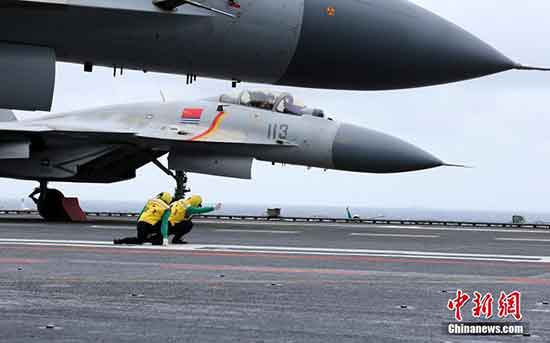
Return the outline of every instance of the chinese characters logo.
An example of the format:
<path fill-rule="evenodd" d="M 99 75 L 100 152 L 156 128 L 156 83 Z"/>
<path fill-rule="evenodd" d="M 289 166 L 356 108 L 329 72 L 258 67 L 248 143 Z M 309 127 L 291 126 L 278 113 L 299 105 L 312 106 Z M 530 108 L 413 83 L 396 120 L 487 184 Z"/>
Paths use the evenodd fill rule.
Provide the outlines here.
<path fill-rule="evenodd" d="M 489 319 L 493 317 L 494 311 L 495 299 L 491 293 L 487 293 L 484 295 L 477 291 L 473 293 L 473 299 L 469 294 L 465 293 L 460 289 L 458 289 L 455 297 L 448 300 L 447 309 L 453 312 L 456 321 L 463 321 L 462 310 L 471 300 L 472 307 L 471 311 L 474 318 L 480 318 Z M 520 321 L 523 317 L 521 311 L 521 292 L 517 291 L 514 291 L 507 294 L 506 292 L 500 292 L 497 303 L 498 309 L 497 316 L 501 319 L 505 319 L 512 316 L 515 320 Z"/>

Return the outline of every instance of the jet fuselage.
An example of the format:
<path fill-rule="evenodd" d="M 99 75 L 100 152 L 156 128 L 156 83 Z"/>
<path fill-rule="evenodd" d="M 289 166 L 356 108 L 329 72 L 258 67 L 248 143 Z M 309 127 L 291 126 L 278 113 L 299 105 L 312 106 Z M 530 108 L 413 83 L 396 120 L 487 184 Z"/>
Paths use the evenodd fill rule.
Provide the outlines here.
<path fill-rule="evenodd" d="M 161 11 L 148 0 L 82 0 L 91 7 L 73 5 L 79 1 L 67 0 L 67 5 L 53 5 L 7 0 L 0 8 L 0 42 L 53 48 L 59 61 L 180 74 L 196 74 L 200 76 L 265 83 L 318 88 L 372 90 L 408 88 L 439 84 L 473 78 L 513 68 L 515 64 L 488 45 L 446 20 L 405 0 L 248 0 L 240 0 L 240 9 L 229 7 L 227 0 L 205 0 L 201 2 L 237 15 L 234 19 L 185 5 L 174 12 Z"/>

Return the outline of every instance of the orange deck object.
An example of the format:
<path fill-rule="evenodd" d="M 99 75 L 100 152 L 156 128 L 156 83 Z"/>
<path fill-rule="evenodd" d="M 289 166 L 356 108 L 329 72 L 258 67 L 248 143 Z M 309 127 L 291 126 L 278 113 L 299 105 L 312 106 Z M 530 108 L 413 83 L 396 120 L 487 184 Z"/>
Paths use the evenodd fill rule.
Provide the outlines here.
<path fill-rule="evenodd" d="M 79 204 L 78 198 L 65 198 L 61 201 L 63 201 L 63 207 L 67 215 L 70 219 L 71 221 L 76 222 L 83 222 L 87 221 L 87 217 L 83 210 L 81 208 Z"/>

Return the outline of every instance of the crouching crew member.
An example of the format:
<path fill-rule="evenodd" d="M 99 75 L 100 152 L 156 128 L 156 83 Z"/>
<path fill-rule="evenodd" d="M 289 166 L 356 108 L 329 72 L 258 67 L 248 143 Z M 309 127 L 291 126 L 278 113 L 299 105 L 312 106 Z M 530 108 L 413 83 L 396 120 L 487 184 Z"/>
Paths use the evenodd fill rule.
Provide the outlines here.
<path fill-rule="evenodd" d="M 186 244 L 187 242 L 183 241 L 182 237 L 190 232 L 193 226 L 192 217 L 194 215 L 204 214 L 221 208 L 221 204 L 219 203 L 214 207 L 202 207 L 202 196 L 194 195 L 187 199 L 176 201 L 170 205 L 170 215 L 168 219 L 168 235 L 174 235 L 172 242 L 174 244 Z"/>
<path fill-rule="evenodd" d="M 172 201 L 172 195 L 167 192 L 163 192 L 147 202 L 138 219 L 137 228 L 137 237 L 131 237 L 120 239 L 115 239 L 113 244 L 142 244 L 146 242 L 150 242 L 154 245 L 163 245 L 163 238 L 161 232 L 161 226 L 167 227 L 167 225 L 169 214 L 169 205 Z"/>

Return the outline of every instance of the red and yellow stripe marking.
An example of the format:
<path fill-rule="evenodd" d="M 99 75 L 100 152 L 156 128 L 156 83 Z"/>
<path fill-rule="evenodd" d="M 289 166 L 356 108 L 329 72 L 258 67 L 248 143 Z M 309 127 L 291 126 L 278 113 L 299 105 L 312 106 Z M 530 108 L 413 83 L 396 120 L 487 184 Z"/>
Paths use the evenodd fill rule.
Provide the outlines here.
<path fill-rule="evenodd" d="M 219 112 L 208 129 L 205 131 L 190 139 L 192 141 L 198 141 L 200 140 L 208 137 L 215 133 L 219 128 L 220 127 L 222 122 L 226 115 L 226 112 L 222 111 L 223 112 Z"/>

